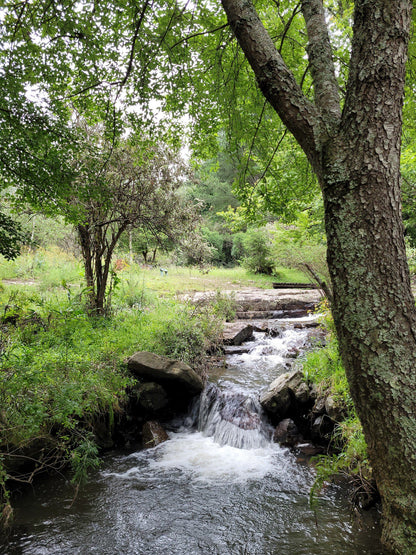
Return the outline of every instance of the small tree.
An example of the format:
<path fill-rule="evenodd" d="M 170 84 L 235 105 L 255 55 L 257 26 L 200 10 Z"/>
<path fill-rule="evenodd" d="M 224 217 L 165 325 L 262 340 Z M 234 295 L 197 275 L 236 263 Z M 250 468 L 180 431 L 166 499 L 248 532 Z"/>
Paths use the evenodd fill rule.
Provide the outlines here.
<path fill-rule="evenodd" d="M 122 248 L 128 248 L 129 252 L 130 261 L 133 261 L 134 253 L 140 254 L 144 264 L 155 264 L 157 255 L 159 249 L 163 251 L 168 251 L 172 249 L 174 245 L 174 241 L 167 235 L 161 232 L 156 236 L 146 228 L 131 228 L 128 232 L 128 238 L 122 238 L 121 245 Z"/>
<path fill-rule="evenodd" d="M 259 229 L 248 229 L 243 239 L 243 244 L 245 252 L 245 257 L 243 261 L 243 265 L 253 272 L 271 275 L 274 270 L 274 263 L 272 258 L 271 245 L 271 241 L 266 228 Z"/>
<path fill-rule="evenodd" d="M 123 233 L 128 229 L 137 228 L 143 230 L 157 242 L 165 241 L 167 237 L 178 242 L 183 235 L 193 229 L 196 217 L 192 206 L 185 206 L 177 192 L 184 174 L 184 167 L 178 160 L 177 156 L 164 145 L 146 142 L 125 141 L 113 149 L 95 131 L 92 136 L 95 152 L 93 157 L 88 149 L 76 162 L 78 166 L 78 176 L 75 182 L 67 216 L 75 222 L 84 264 L 86 284 L 88 288 L 89 313 L 103 315 L 108 307 L 108 294 L 112 287 L 109 283 L 112 255 Z"/>

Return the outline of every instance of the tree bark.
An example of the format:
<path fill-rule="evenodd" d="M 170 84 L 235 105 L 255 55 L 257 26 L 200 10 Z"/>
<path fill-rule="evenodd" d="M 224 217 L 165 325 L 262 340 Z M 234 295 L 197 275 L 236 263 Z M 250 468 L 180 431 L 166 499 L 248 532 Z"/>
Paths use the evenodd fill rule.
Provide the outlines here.
<path fill-rule="evenodd" d="M 325 219 L 328 242 L 328 262 L 332 282 L 334 319 L 352 396 L 365 433 L 369 455 L 383 503 L 383 544 L 400 555 L 416 552 L 416 314 L 406 259 L 400 203 L 400 155 L 401 117 L 411 6 L 411 0 L 356 0 L 353 39 L 346 99 L 341 115 L 327 28 L 321 0 L 302 0 L 302 8 L 309 40 L 309 61 L 314 82 L 315 104 L 300 95 L 298 85 L 294 84 L 249 0 L 221 0 L 230 24 L 255 73 L 262 91 L 304 150 L 320 182 L 325 204 Z"/>
<path fill-rule="evenodd" d="M 92 244 L 92 237 L 88 225 L 78 225 L 77 228 L 83 261 L 84 265 L 85 279 L 88 291 L 87 293 L 88 299 L 89 311 L 95 307 L 95 285 L 93 265 Z"/>

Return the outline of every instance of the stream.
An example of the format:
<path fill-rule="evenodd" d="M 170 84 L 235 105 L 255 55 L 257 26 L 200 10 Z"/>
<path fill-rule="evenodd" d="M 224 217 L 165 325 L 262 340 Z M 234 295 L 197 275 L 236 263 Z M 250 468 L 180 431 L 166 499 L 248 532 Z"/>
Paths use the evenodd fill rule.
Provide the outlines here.
<path fill-rule="evenodd" d="M 314 479 L 313 465 L 271 441 L 272 431 L 258 403 L 259 393 L 294 361 L 287 356 L 295 349 L 305 349 L 313 329 L 294 329 L 295 320 L 274 322 L 284 330 L 276 338 L 255 332 L 255 340 L 248 343 L 249 353 L 227 356 L 227 368 L 220 369 L 185 418 L 168 424 L 170 440 L 152 449 L 128 453 L 113 452 L 105 456 L 101 467 L 73 500 L 73 487 L 61 476 L 43 480 L 15 501 L 15 530 L 7 545 L 0 546 L 0 552 L 6 554 L 87 554 L 206 555 L 261 555 L 380 554 L 378 515 L 373 510 L 353 518 L 345 487 L 330 485 L 321 494 L 316 512 L 309 506 L 309 491 Z"/>

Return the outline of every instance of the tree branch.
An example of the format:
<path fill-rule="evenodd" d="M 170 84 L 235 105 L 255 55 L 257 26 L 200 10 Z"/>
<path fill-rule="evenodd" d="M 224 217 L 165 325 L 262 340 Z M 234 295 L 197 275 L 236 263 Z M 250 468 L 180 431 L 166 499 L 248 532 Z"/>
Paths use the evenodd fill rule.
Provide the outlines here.
<path fill-rule="evenodd" d="M 146 11 L 150 3 L 150 0 L 146 0 L 143 6 L 138 19 L 136 23 L 135 29 L 131 45 L 129 59 L 128 64 L 125 75 L 120 84 L 119 93 L 124 85 L 125 85 L 132 70 L 135 51 L 136 43 L 141 26 L 145 16 Z"/>
<path fill-rule="evenodd" d="M 245 181 L 246 175 L 253 150 L 255 141 L 260 127 L 261 125 L 266 106 L 267 102 L 266 100 L 265 100 L 261 111 L 254 134 L 251 141 L 250 148 L 245 167 L 243 175 L 244 183 Z"/>
<path fill-rule="evenodd" d="M 325 16 L 322 0 L 302 0 L 302 12 L 305 20 L 308 36 L 308 44 L 307 49 L 311 73 L 314 85 L 315 101 L 315 105 L 320 111 L 325 121 L 329 135 L 340 122 L 341 114 L 339 92 L 332 55 L 332 51 Z"/>
<path fill-rule="evenodd" d="M 256 76 L 259 85 L 264 95 L 278 114 L 282 121 L 294 136 L 304 151 L 318 176 L 322 174 L 320 155 L 321 146 L 320 141 L 321 134 L 324 130 L 319 112 L 313 104 L 303 94 L 292 73 L 288 68 L 260 20 L 250 0 L 222 0 L 222 4 L 227 15 L 229 23 L 235 34 L 240 45 Z"/>
<path fill-rule="evenodd" d="M 198 32 L 188 35 L 184 37 L 175 43 L 171 48 L 172 49 L 184 42 L 196 37 L 208 34 L 212 34 L 220 30 L 227 28 L 229 24 L 228 23 L 215 28 L 210 30 Z"/>
<path fill-rule="evenodd" d="M 301 264 L 308 272 L 314 281 L 316 282 L 327 298 L 330 304 L 334 303 L 333 302 L 333 295 L 332 291 L 331 286 L 321 279 L 318 275 L 310 265 L 306 263 Z"/>
<path fill-rule="evenodd" d="M 279 53 L 281 53 L 286 36 L 289 30 L 294 19 L 299 12 L 300 8 L 300 3 L 298 3 L 295 7 L 288 21 L 286 22 L 284 30 L 282 35 L 281 38 L 279 49 Z"/>

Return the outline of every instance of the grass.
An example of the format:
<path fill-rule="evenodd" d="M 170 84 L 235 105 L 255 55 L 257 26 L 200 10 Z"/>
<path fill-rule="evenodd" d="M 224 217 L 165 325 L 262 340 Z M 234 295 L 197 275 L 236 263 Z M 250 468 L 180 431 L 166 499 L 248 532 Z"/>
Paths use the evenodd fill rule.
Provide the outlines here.
<path fill-rule="evenodd" d="M 277 276 L 270 276 L 255 274 L 241 267 L 227 268 L 212 268 L 208 272 L 193 268 L 189 268 L 167 265 L 162 266 L 167 270 L 167 274 L 161 273 L 159 267 L 153 268 L 143 268 L 137 265 L 127 267 L 119 273 L 119 277 L 125 282 L 135 282 L 141 285 L 144 289 L 164 295 L 176 295 L 190 292 L 214 290 L 214 291 L 237 290 L 249 287 L 272 288 L 272 282 L 309 282 L 307 276 L 300 271 L 281 268 Z"/>
<path fill-rule="evenodd" d="M 361 505 L 374 494 L 374 486 L 372 482 L 372 473 L 367 454 L 367 448 L 361 424 L 356 413 L 350 394 L 344 367 L 340 355 L 333 322 L 328 305 L 323 303 L 320 310 L 323 314 L 321 323 L 328 333 L 326 346 L 318 349 L 307 354 L 301 362 L 303 372 L 308 381 L 315 384 L 322 395 L 330 395 L 338 399 L 341 406 L 345 407 L 345 419 L 336 425 L 332 439 L 332 446 L 335 454 L 317 457 L 316 471 L 317 471 L 315 483 L 310 492 L 312 505 L 316 504 L 316 495 L 326 482 L 341 474 L 348 476 L 349 480 L 355 484 L 354 495 L 354 502 Z"/>
<path fill-rule="evenodd" d="M 159 267 L 144 267 L 134 263 L 129 265 L 124 257 L 114 262 L 121 267 L 116 273 L 121 280 L 117 297 L 122 299 L 138 297 L 136 302 L 140 302 L 139 296 L 145 291 L 149 294 L 154 293 L 167 296 L 173 296 L 191 292 L 212 290 L 216 291 L 233 290 L 250 287 L 272 288 L 272 282 L 299 282 L 308 283 L 309 279 L 305 274 L 296 269 L 279 268 L 274 276 L 256 274 L 241 267 L 227 268 L 212 268 L 208 271 L 163 264 L 163 268 L 167 270 L 167 274 L 161 272 Z M 7 261 L 0 256 L 0 279 L 5 280 L 4 286 L 10 288 L 16 287 L 20 289 L 26 285 L 30 287 L 36 286 L 37 290 L 45 292 L 56 290 L 58 295 L 65 289 L 75 296 L 83 286 L 83 269 L 81 263 L 72 256 L 57 249 L 44 250 L 40 249 L 35 252 L 26 252 L 13 261 Z"/>
<path fill-rule="evenodd" d="M 61 286 L 63 280 L 69 283 L 80 285 L 82 282 L 83 271 L 82 266 L 72 255 L 65 253 L 57 248 L 52 248 L 48 250 L 40 249 L 34 252 L 28 250 L 12 261 L 8 261 L 0 256 L 0 279 L 7 280 L 28 281 L 30 282 L 35 281 L 41 289 L 45 290 Z"/>
<path fill-rule="evenodd" d="M 35 255 L 25 254 L 17 262 L 0 262 L 1 275 L 19 281 L 11 283 L 4 282 L 0 289 L 0 521 L 6 522 L 11 516 L 8 487 L 11 478 L 22 481 L 31 480 L 33 476 L 11 466 L 9 462 L 30 452 L 30 457 L 37 459 L 37 471 L 70 463 L 76 482 L 82 482 L 89 470 L 98 464 L 98 452 L 94 434 L 95 421 L 104 419 L 110 427 L 116 413 L 123 410 L 126 388 L 130 381 L 123 361 L 137 350 L 146 350 L 180 359 L 191 364 L 198 371 L 203 372 L 206 350 L 218 343 L 224 318 L 232 311 L 231 301 L 218 294 L 210 306 L 195 307 L 184 302 L 179 302 L 162 281 L 153 289 L 146 289 L 146 283 L 155 283 L 159 270 L 126 269 L 120 272 L 121 281 L 113 299 L 113 310 L 110 318 L 92 318 L 87 316 L 79 265 L 69 257 L 56 252 L 41 251 Z M 172 271 L 171 284 L 185 281 L 181 275 Z M 169 292 L 167 296 L 160 295 L 162 290 Z"/>

